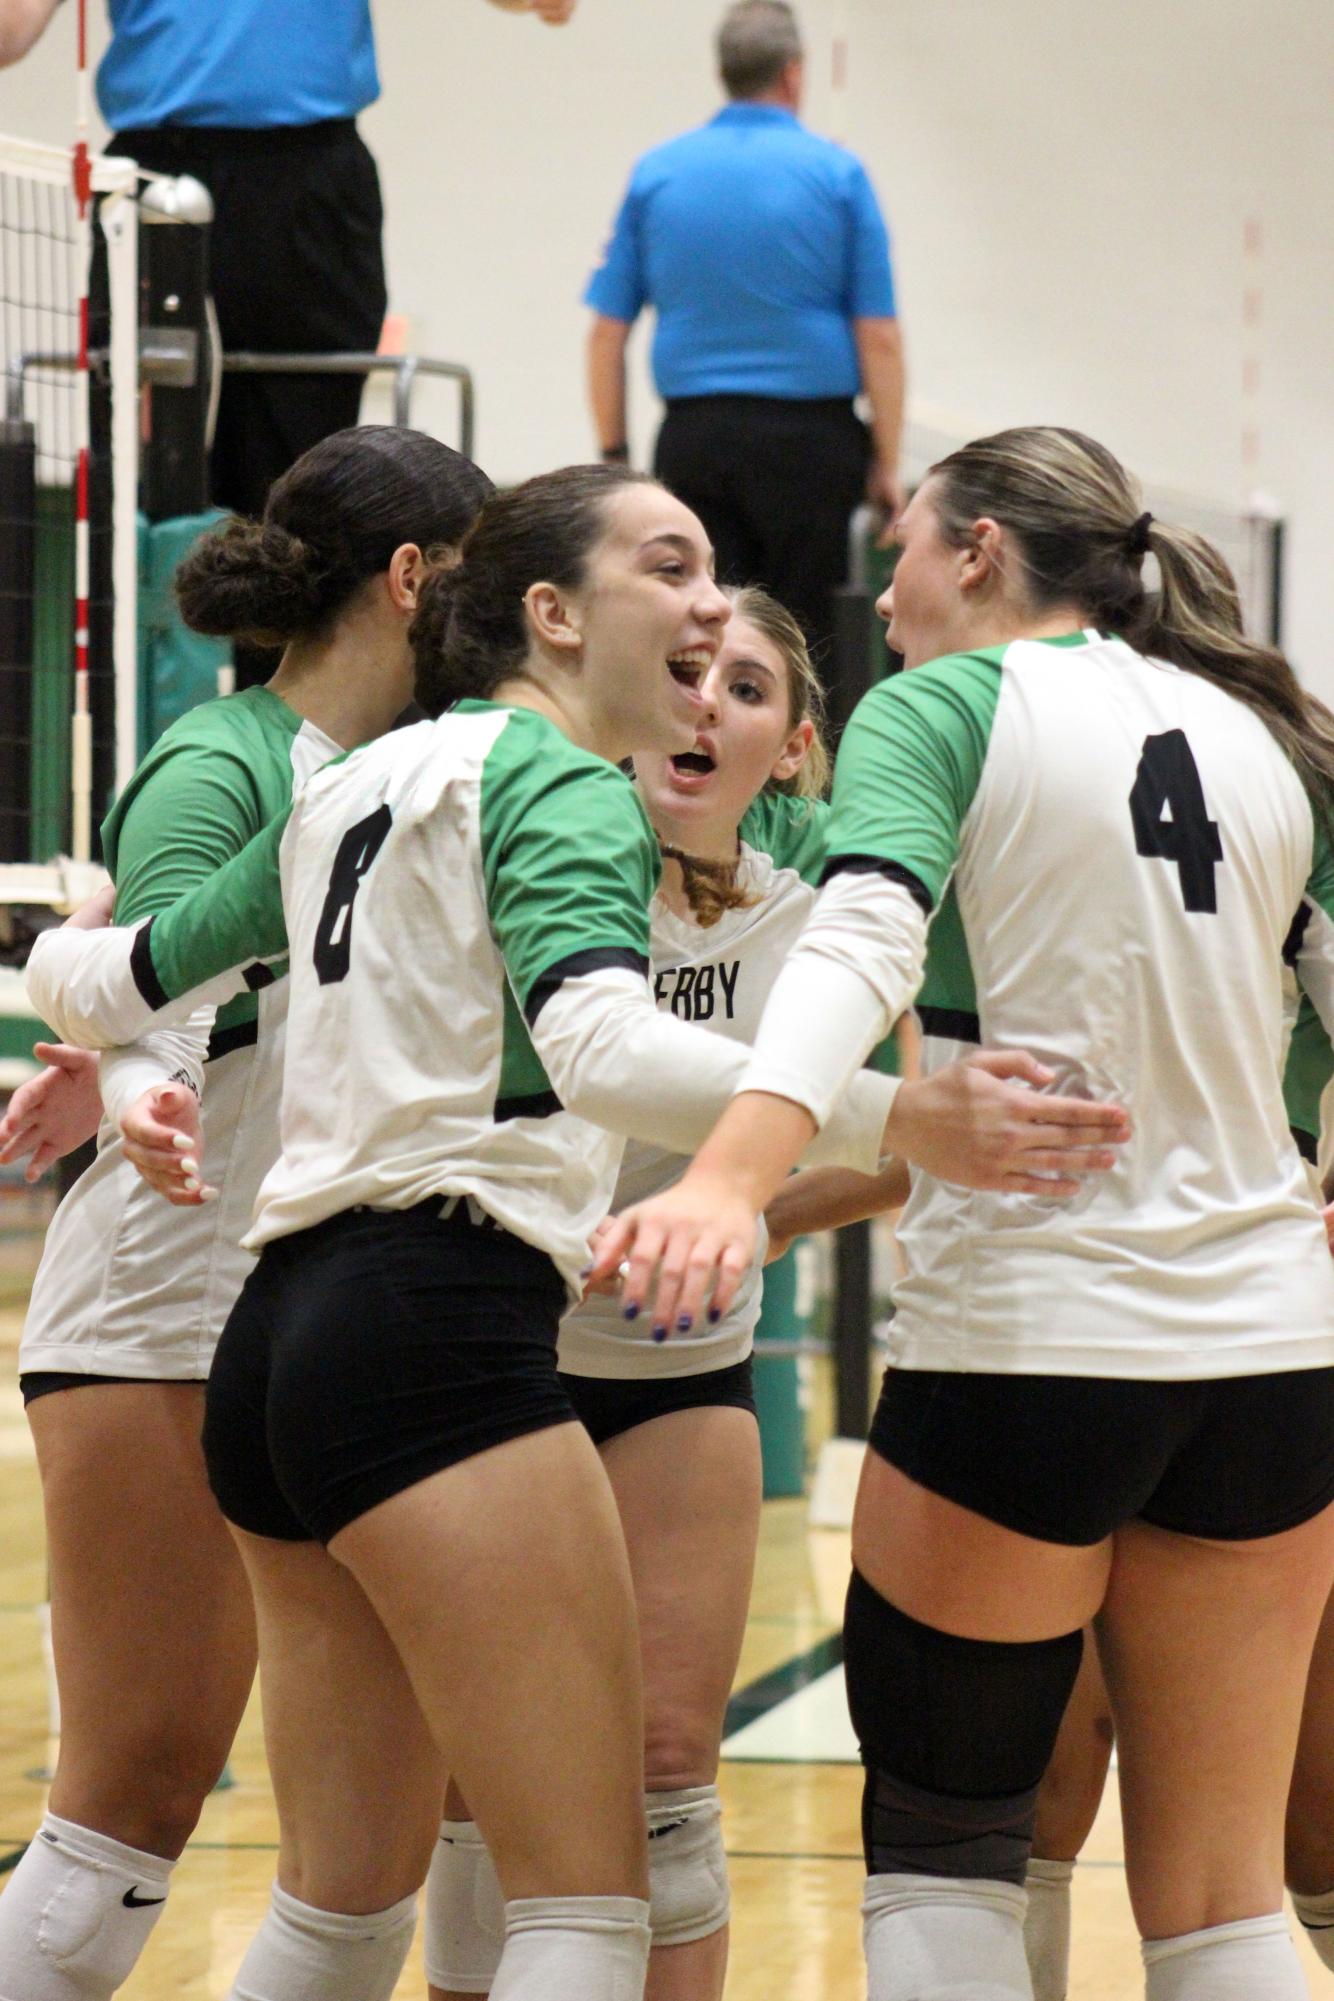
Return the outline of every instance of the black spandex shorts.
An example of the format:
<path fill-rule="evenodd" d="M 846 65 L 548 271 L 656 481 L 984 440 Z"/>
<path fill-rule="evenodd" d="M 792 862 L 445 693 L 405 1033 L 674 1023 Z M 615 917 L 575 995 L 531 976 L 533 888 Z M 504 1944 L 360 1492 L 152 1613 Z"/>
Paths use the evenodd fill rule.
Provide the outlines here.
<path fill-rule="evenodd" d="M 1133 1518 L 1192 1537 L 1246 1541 L 1286 1531 L 1317 1514 L 1334 1498 L 1334 1367 L 1266 1375 L 1183 1382 L 890 1369 L 886 1374 L 868 1442 L 882 1458 L 927 1488 L 1023 1535 L 1070 1546 L 1093 1545 Z"/>
<path fill-rule="evenodd" d="M 576 1414 L 598 1446 L 646 1422 L 684 1410 L 703 1407 L 737 1407 L 755 1414 L 752 1359 L 748 1356 L 740 1362 L 695 1375 L 642 1380 L 593 1377 L 562 1373 L 558 1379 L 568 1394 Z"/>
<path fill-rule="evenodd" d="M 139 1377 L 92 1373 L 41 1371 L 26 1371 L 19 1375 L 19 1385 L 25 1407 L 37 1399 L 50 1394 L 92 1384 L 139 1384 L 163 1382 L 180 1382 L 201 1386 L 206 1378 L 173 1378 Z"/>
<path fill-rule="evenodd" d="M 358 1207 L 266 1246 L 237 1299 L 218 1346 L 205 1402 L 204 1447 L 212 1489 L 226 1518 L 251 1533 L 279 1539 L 328 1541 L 362 1513 L 433 1474 L 511 1438 L 575 1419 L 575 1412 L 557 1377 L 554 1345 L 567 1291 L 547 1255 L 458 1202 L 449 1214 L 438 1197 L 401 1213 Z"/>

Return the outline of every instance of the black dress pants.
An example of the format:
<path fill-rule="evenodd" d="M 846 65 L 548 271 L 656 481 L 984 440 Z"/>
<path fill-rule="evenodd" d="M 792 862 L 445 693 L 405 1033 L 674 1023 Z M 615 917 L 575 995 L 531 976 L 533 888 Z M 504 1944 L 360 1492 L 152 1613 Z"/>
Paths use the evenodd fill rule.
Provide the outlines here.
<path fill-rule="evenodd" d="M 159 173 L 192 174 L 210 190 L 215 210 L 211 239 L 211 283 L 224 350 L 261 352 L 375 350 L 386 307 L 380 190 L 375 162 L 350 119 L 279 128 L 166 127 L 118 133 L 108 147 Z M 249 516 L 261 513 L 270 484 L 303 452 L 326 435 L 357 422 L 363 381 L 355 377 L 232 377 L 224 377 L 210 467 L 210 495 L 217 505 Z"/>
<path fill-rule="evenodd" d="M 762 585 L 798 617 L 823 668 L 833 627 L 833 595 L 847 581 L 849 520 L 864 498 L 872 450 L 869 434 L 849 401 L 781 399 L 730 395 L 671 400 L 656 444 L 655 473 L 701 519 L 714 545 L 720 582 Z"/>

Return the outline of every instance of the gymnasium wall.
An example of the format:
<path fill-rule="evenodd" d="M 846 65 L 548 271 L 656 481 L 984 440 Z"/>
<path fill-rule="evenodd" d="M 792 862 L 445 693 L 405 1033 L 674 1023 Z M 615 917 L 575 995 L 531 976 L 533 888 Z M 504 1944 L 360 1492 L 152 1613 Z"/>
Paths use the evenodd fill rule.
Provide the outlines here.
<path fill-rule="evenodd" d="M 801 0 L 811 53 L 809 121 L 848 139 L 869 163 L 891 218 L 915 401 L 969 429 L 1040 419 L 1092 429 L 1147 476 L 1229 500 L 1260 487 L 1290 516 L 1287 641 L 1308 682 L 1334 699 L 1334 122 L 1328 116 L 1328 79 L 1334 72 L 1334 8 L 1284 0 L 1262 11 L 1249 0 L 1125 0 L 1115 9 L 1084 0 Z M 722 0 L 582 0 L 575 27 L 554 32 L 471 0 L 378 0 L 383 99 L 363 122 L 385 178 L 392 299 L 420 350 L 470 362 L 479 377 L 479 458 L 501 480 L 589 452 L 582 397 L 583 286 L 635 154 L 715 108 L 709 40 Z M 0 75 L 0 129 L 56 139 L 68 131 L 73 8 L 65 7 L 24 67 Z M 642 331 L 635 350 L 633 435 L 642 456 L 655 426 Z M 851 51 L 846 91 L 832 89 L 831 48 L 840 33 Z M 420 407 L 448 433 L 448 392 L 430 389 Z M 1243 230 L 1252 217 L 1262 227 L 1259 259 L 1243 256 Z M 1243 292 L 1260 283 L 1259 324 L 1243 326 Z M 1243 396 L 1246 356 L 1259 360 L 1259 381 Z M 1244 460 L 1243 429 L 1254 432 L 1256 458 Z"/>

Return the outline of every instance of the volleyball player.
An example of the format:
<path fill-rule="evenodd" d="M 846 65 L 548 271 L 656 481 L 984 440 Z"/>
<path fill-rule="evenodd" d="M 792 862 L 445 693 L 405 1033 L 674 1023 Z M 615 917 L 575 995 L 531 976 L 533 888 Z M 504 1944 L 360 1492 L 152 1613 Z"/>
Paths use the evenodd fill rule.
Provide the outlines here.
<path fill-rule="evenodd" d="M 98 2001 L 126 1980 L 163 1908 L 173 1867 L 226 1758 L 254 1675 L 254 1620 L 244 1571 L 208 1487 L 200 1440 L 205 1380 L 219 1333 L 251 1261 L 239 1246 L 261 1177 L 276 1156 L 285 986 L 250 991 L 177 1033 L 101 1061 L 108 1120 L 97 1160 L 64 1200 L 49 1230 L 20 1348 L 20 1377 L 42 1477 L 62 1732 L 48 1813 L 0 1898 L 0 1994 L 28 2001 Z M 246 844 L 323 761 L 387 728 L 412 697 L 408 632 L 429 549 L 457 544 L 490 485 L 471 462 L 416 431 L 369 427 L 337 433 L 312 449 L 276 484 L 262 523 L 234 522 L 206 538 L 183 566 L 178 586 L 187 623 L 229 637 L 262 634 L 287 643 L 271 683 L 194 709 L 164 733 L 116 804 L 104 834 L 121 919 L 133 921 L 160 909 Z M 151 1085 L 150 1103 L 193 1100 L 206 1081 L 209 1160 L 217 1200 L 173 1211 L 140 1181 L 116 1118 Z M 79 1106 L 61 1143 L 87 1136 Z M 21 1104 L 13 1127 L 21 1147 L 27 1119 Z"/>
<path fill-rule="evenodd" d="M 1095 1611 L 1118 1728 L 1128 1882 L 1143 1937 L 1149 2001 L 1295 2001 L 1305 1987 L 1282 1913 L 1284 1808 L 1310 1652 L 1334 1568 L 1334 1272 L 1279 1093 L 1280 949 L 1304 893 L 1313 905 L 1296 966 L 1328 1029 L 1334 1026 L 1334 873 L 1327 824 L 1334 787 L 1334 725 L 1277 654 L 1241 638 L 1231 578 L 1210 545 L 1141 511 L 1133 485 L 1109 453 L 1076 433 L 1035 428 L 974 443 L 937 466 L 904 518 L 889 630 L 911 669 L 868 696 L 845 737 L 836 778 L 829 883 L 771 998 L 743 1093 L 684 1179 L 605 1235 L 596 1270 L 629 1254 L 628 1307 L 640 1304 L 661 1258 L 654 1317 L 690 1317 L 716 1267 L 722 1307 L 752 1252 L 755 1215 L 841 1078 L 917 989 L 926 922 L 952 888 L 955 1006 L 973 984 L 981 1035 L 1030 1043 L 1071 1087 L 1125 1093 L 1137 1131 L 1113 1173 L 1066 1210 L 1039 1198 L 974 1197 L 923 1178 L 900 1236 L 909 1264 L 856 1512 L 845 1646 L 850 1700 L 865 1763 L 866 1945 L 872 2001 L 956 1991 L 995 2001 L 1031 1994 L 1020 1929 L 1034 1802 Z M 811 1019 L 840 1026 L 817 1042 Z"/>
<path fill-rule="evenodd" d="M 650 2001 L 718 2001 L 726 1968 L 729 1895 L 716 1777 L 722 1724 L 742 1642 L 758 1531 L 762 1470 L 751 1377 L 752 1336 L 761 1303 L 759 1260 L 720 1323 L 666 1344 L 623 1320 L 616 1297 L 592 1294 L 562 1321 L 558 1352 L 563 1382 L 603 1458 L 627 1541 L 644 1669 L 646 1805 L 653 1946 L 646 1991 Z M 741 1043 L 752 1039 L 771 982 L 809 912 L 824 855 L 826 756 L 818 732 L 820 689 L 800 627 L 766 592 L 728 591 L 734 612 L 700 690 L 703 704 L 694 747 L 682 757 L 636 756 L 636 784 L 667 860 L 651 909 L 651 960 L 657 1005 Z M 489 1990 L 503 1938 L 503 1905 L 486 1847 L 455 1793 L 428 1878 L 424 1953 L 433 2001 Z M 632 1140 L 620 1166 L 617 1203 L 670 1184 L 686 1164 L 678 1154 Z M 877 1180 L 854 1176 L 862 1213 L 906 1198 L 906 1172 L 898 1162 Z M 803 1228 L 801 1208 L 824 1184 L 818 1173 L 797 1176 L 784 1215 L 788 1231 Z"/>
<path fill-rule="evenodd" d="M 608 1481 L 555 1371 L 555 1330 L 612 1187 L 621 1131 L 684 1151 L 733 1087 L 746 1058 L 733 1043 L 656 1012 L 644 978 L 657 848 L 632 788 L 610 762 L 633 750 L 690 751 L 704 677 L 728 615 L 697 520 L 654 483 L 613 468 L 577 468 L 530 481 L 484 507 L 457 568 L 430 581 L 414 629 L 422 705 L 450 712 L 315 777 L 280 825 L 203 887 L 138 932 L 51 933 L 29 976 L 66 1036 L 116 1042 L 181 993 L 248 956 L 291 952 L 291 1009 L 282 1103 L 282 1157 L 263 1185 L 250 1238 L 260 1258 L 227 1325 L 210 1380 L 205 1438 L 212 1484 L 240 1544 L 258 1607 L 270 1761 L 283 1829 L 279 1889 L 233 1992 L 250 2000 L 389 1996 L 407 1944 L 388 1930 L 427 1871 L 447 1766 L 475 1809 L 506 1893 L 507 1940 L 492 1992 L 503 2001 L 605 2001 L 639 1992 L 648 1943 L 638 1659 L 628 1565 Z M 1038 1163 L 1068 1169 L 1073 1190 L 1124 1126 L 1119 1109 L 1037 1097 L 978 1073 L 900 1088 L 887 1134 L 888 1079 L 856 1078 L 819 1139 L 830 1157 L 873 1167 L 887 1140 L 989 1184 Z"/>
<path fill-rule="evenodd" d="M 1065 2001 L 1068 1985 L 1071 1927 L 1071 1888 L 1076 1863 L 1095 1821 L 1107 1777 L 1115 1728 L 1095 1648 L 1087 1642 L 1079 1673 L 1037 1800 L 1033 1848 L 1026 1879 L 1025 1945 L 1036 2001 Z M 1297 1754 L 1288 1799 L 1285 1838 L 1285 1876 L 1297 1912 L 1325 1964 L 1334 1964 L 1334 1897 L 1334 1852 L 1329 1835 L 1334 1822 L 1334 1735 L 1328 1706 L 1334 1697 L 1334 1613 L 1327 1606 L 1308 1675 Z M 1284 1010 L 1293 1025 L 1283 1076 L 1283 1097 L 1293 1141 L 1309 1168 L 1315 1170 L 1321 1147 L 1321 1099 L 1334 1073 L 1334 1048 L 1317 1012 L 1289 976 Z M 1309 914 L 1304 904 L 1284 950 L 1289 960 Z"/>

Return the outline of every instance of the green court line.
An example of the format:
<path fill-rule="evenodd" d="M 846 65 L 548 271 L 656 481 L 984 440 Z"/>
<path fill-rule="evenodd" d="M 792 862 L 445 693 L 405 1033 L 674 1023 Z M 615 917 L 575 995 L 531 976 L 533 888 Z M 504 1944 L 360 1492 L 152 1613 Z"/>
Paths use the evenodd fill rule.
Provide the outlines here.
<path fill-rule="evenodd" d="M 749 1723 L 762 1716 L 843 1662 L 842 1633 L 833 1634 L 734 1693 L 727 1707 L 723 1732 L 724 1740 Z"/>

